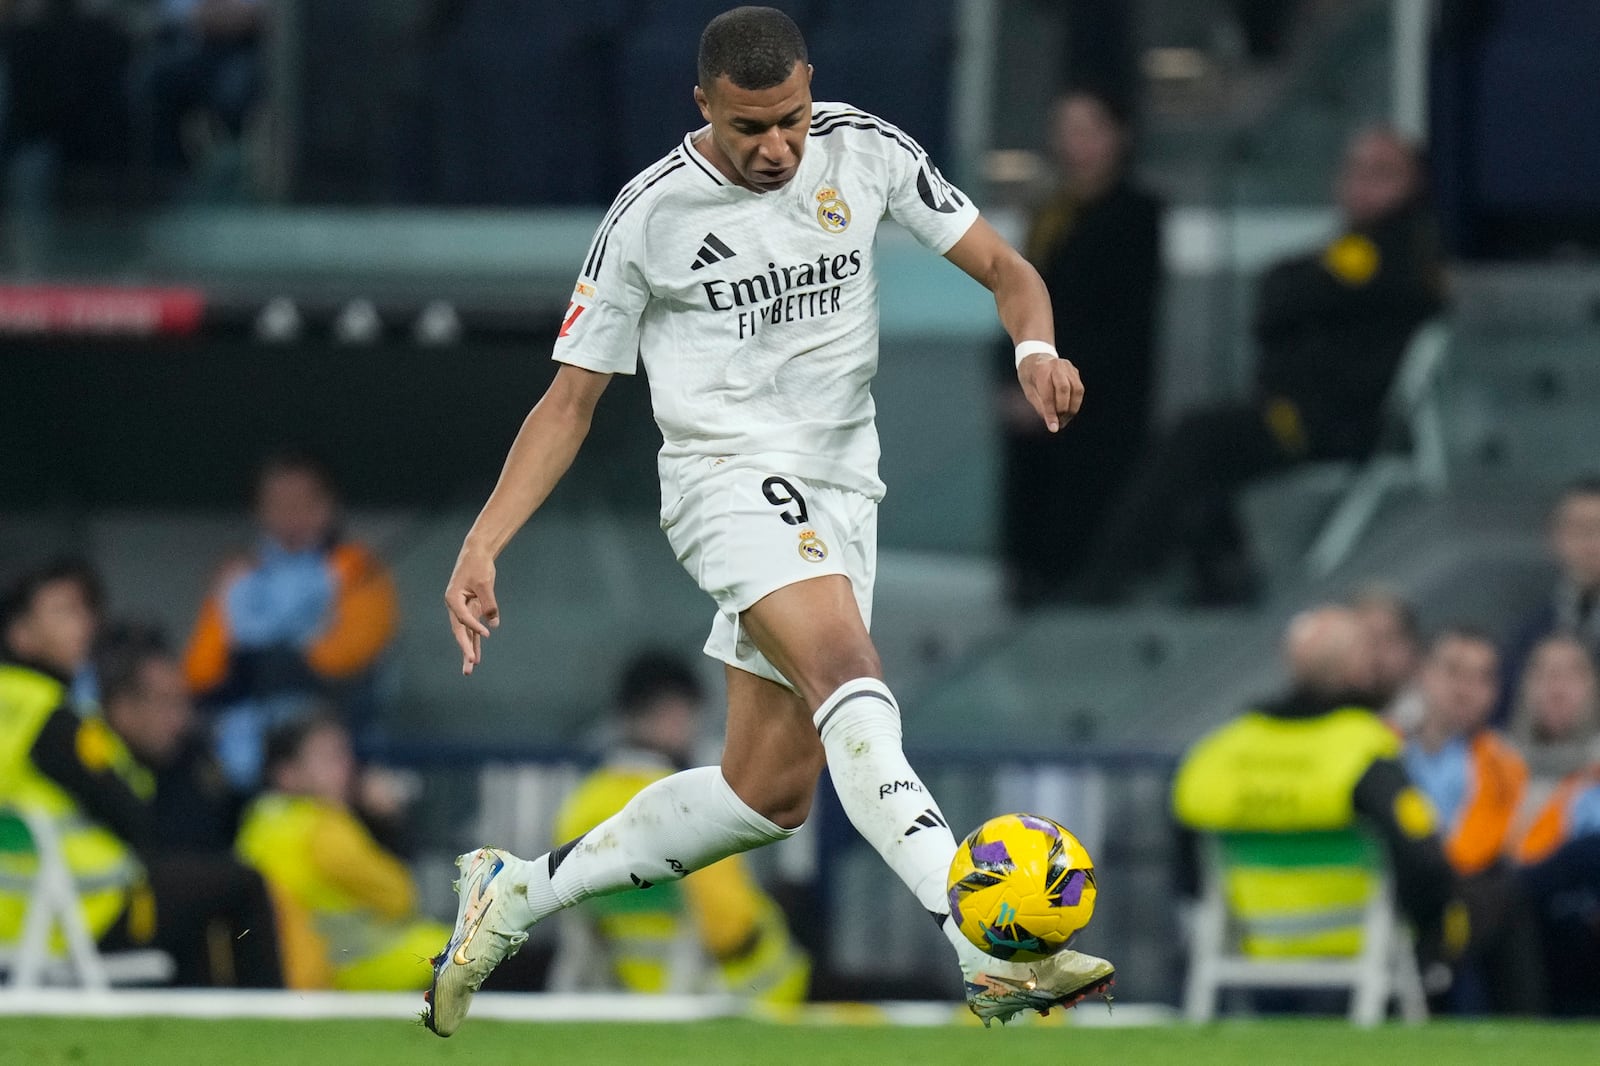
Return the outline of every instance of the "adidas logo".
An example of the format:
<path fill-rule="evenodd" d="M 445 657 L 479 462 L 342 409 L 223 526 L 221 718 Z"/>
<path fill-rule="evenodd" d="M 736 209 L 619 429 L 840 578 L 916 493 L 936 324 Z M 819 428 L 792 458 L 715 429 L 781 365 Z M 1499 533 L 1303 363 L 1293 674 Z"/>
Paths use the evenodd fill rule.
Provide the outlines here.
<path fill-rule="evenodd" d="M 705 237 L 691 269 L 696 270 L 733 257 L 737 254 L 713 233 L 708 233 Z"/>
<path fill-rule="evenodd" d="M 947 827 L 947 823 L 936 809 L 929 808 L 916 818 L 914 822 L 905 832 L 903 836 L 908 837 L 924 829 L 940 826 Z"/>

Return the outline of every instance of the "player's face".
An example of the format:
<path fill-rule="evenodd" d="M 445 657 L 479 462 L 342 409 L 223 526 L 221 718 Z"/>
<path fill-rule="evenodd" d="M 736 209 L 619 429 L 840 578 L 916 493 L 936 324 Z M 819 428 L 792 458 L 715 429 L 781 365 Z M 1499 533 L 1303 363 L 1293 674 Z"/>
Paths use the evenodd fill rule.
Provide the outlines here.
<path fill-rule="evenodd" d="M 798 62 L 787 80 L 766 90 L 746 90 L 735 85 L 725 76 L 718 77 L 711 87 L 696 86 L 695 100 L 710 127 L 711 159 L 725 175 L 737 183 L 761 193 L 781 188 L 794 177 L 805 149 L 811 114 L 811 66 Z"/>

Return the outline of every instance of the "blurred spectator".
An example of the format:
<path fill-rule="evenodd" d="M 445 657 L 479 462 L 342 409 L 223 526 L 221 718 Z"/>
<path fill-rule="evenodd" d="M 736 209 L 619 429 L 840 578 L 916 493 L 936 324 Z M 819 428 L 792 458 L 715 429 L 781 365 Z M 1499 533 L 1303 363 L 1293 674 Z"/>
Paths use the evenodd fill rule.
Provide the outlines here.
<path fill-rule="evenodd" d="M 105 698 L 103 712 L 106 722 L 126 744 L 135 758 L 154 773 L 152 847 L 165 852 L 226 854 L 231 850 L 240 812 L 240 799 L 228 786 L 205 733 L 200 729 L 179 661 L 155 629 L 121 625 L 108 634 L 97 658 Z"/>
<path fill-rule="evenodd" d="M 1567 841 L 1546 857 L 1521 871 L 1524 887 L 1539 916 L 1543 947 L 1549 969 L 1550 1007 L 1557 1015 L 1600 1015 L 1600 833 L 1592 830 Z M 1600 790 L 1600 770 L 1590 775 L 1591 787 Z"/>
<path fill-rule="evenodd" d="M 1192 411 L 1158 442 L 1129 492 L 1116 505 L 1092 555 L 1086 598 L 1104 603 L 1124 599 L 1137 576 L 1181 556 L 1193 573 L 1192 600 L 1213 606 L 1248 602 L 1258 594 L 1258 581 L 1234 509 L 1234 493 L 1250 479 L 1308 461 L 1361 459 L 1375 447 L 1382 423 L 1385 396 L 1412 333 L 1442 307 L 1441 266 L 1424 193 L 1422 166 L 1415 148 L 1391 130 L 1363 130 L 1350 140 L 1335 189 L 1343 222 L 1340 234 L 1321 250 L 1273 266 L 1260 282 L 1255 327 L 1260 354 L 1255 391 L 1248 403 Z"/>
<path fill-rule="evenodd" d="M 1059 168 L 1060 184 L 1032 221 L 1025 251 L 1051 290 L 1057 343 L 1094 385 L 1095 396 L 1065 434 L 1051 435 L 1016 386 L 1014 353 L 1007 339 L 997 359 L 1004 432 L 1002 546 L 1013 601 L 1023 606 L 1051 600 L 1082 560 L 1110 502 L 1125 488 L 1135 462 L 1146 446 L 1154 384 L 1155 298 L 1160 279 L 1161 201 L 1139 187 L 1128 173 L 1130 132 L 1128 115 L 1109 98 L 1082 89 L 1063 96 L 1054 106 L 1050 141 Z"/>
<path fill-rule="evenodd" d="M 248 792 L 259 780 L 265 732 L 274 724 L 299 716 L 328 700 L 358 736 L 375 709 L 377 670 L 397 624 L 395 591 L 388 571 L 370 550 L 340 536 L 338 498 L 325 468 L 304 456 L 284 455 L 269 460 L 258 475 L 255 512 L 262 533 L 253 555 L 227 563 L 200 612 L 183 661 L 188 682 L 205 706 L 215 710 L 218 754 L 231 783 Z"/>
<path fill-rule="evenodd" d="M 1446 839 L 1446 853 L 1458 874 L 1473 875 L 1490 868 L 1506 853 L 1512 824 L 1523 797 L 1528 768 L 1516 750 L 1488 724 L 1497 693 L 1498 654 L 1490 637 L 1464 626 L 1445 630 L 1433 641 L 1420 671 L 1423 717 L 1406 747 L 1405 762 L 1410 777 L 1427 794 L 1442 818 Z"/>
<path fill-rule="evenodd" d="M 1351 601 L 1351 607 L 1367 630 L 1374 645 L 1375 669 L 1372 693 L 1375 705 L 1384 719 L 1404 734 L 1412 731 L 1422 720 L 1422 703 L 1416 680 L 1422 657 L 1422 639 L 1415 608 L 1396 591 L 1380 584 L 1361 589 Z"/>
<path fill-rule="evenodd" d="M 314 717 L 276 727 L 268 740 L 265 772 L 269 789 L 245 813 L 237 841 L 237 854 L 269 880 L 277 894 L 285 930 L 286 972 L 290 987 L 359 990 L 420 990 L 428 987 L 432 974 L 428 959 L 450 940 L 451 927 L 425 919 L 418 911 L 416 886 L 405 864 L 376 841 L 351 808 L 356 770 L 347 730 L 335 720 Z"/>
<path fill-rule="evenodd" d="M 160 0 L 160 27 L 143 84 L 150 121 L 152 163 L 158 172 L 179 173 L 192 169 L 200 144 L 219 133 L 237 142 L 259 96 L 263 79 L 261 47 L 268 23 L 270 0 Z"/>
<path fill-rule="evenodd" d="M 601 950 L 564 949 L 562 963 L 578 986 L 587 982 L 570 968 L 609 965 L 609 983 L 622 990 L 647 993 L 704 991 L 706 963 L 714 964 L 717 976 L 709 986 L 774 1004 L 800 1002 L 807 996 L 810 961 L 793 943 L 783 913 L 755 882 L 742 856 L 728 857 L 677 882 L 644 886 L 643 893 L 595 898 L 566 930 L 591 932 Z M 621 742 L 566 800 L 556 817 L 555 838 L 562 842 L 576 838 L 622 808 L 639 790 L 690 764 L 701 718 L 703 693 L 689 666 L 674 656 L 646 653 L 624 670 L 617 701 Z"/>
<path fill-rule="evenodd" d="M 1291 623 L 1283 646 L 1292 686 L 1285 695 L 1239 717 L 1196 743 L 1183 758 L 1174 783 L 1173 809 L 1182 826 L 1205 832 L 1296 832 L 1344 829 L 1363 823 L 1380 838 L 1390 858 L 1400 907 L 1436 953 L 1457 954 L 1467 945 L 1467 927 L 1459 907 L 1444 921 L 1455 883 L 1431 805 L 1409 780 L 1401 760 L 1401 741 L 1372 711 L 1368 695 L 1376 673 L 1372 643 L 1353 609 L 1329 606 L 1307 611 Z M 1326 887 L 1327 899 L 1298 899 L 1293 906 L 1323 910 L 1346 898 L 1337 876 Z"/>
<path fill-rule="evenodd" d="M 97 645 L 105 621 L 106 599 L 104 583 L 97 569 L 86 559 L 74 558 L 63 560 L 58 564 L 62 579 L 75 582 L 91 616 L 91 649 Z M 79 669 L 72 678 L 70 690 L 71 704 L 78 713 L 87 715 L 98 714 L 101 708 L 101 684 L 96 663 L 91 656 Z"/>
<path fill-rule="evenodd" d="M 1552 1009 L 1560 1015 L 1600 1015 L 1600 761 L 1564 779 L 1537 812 L 1517 851 L 1524 887 L 1538 915 L 1544 952 L 1548 961 Z"/>
<path fill-rule="evenodd" d="M 1522 677 L 1510 731 L 1527 761 L 1533 777 L 1548 780 L 1559 779 L 1600 760 L 1600 694 L 1597 690 L 1596 664 L 1585 645 L 1573 635 L 1555 634 L 1542 639 L 1534 648 Z"/>
<path fill-rule="evenodd" d="M 1533 648 L 1547 635 L 1559 632 L 1571 634 L 1585 645 L 1591 656 L 1600 657 L 1600 476 L 1589 476 L 1571 483 L 1563 492 L 1554 509 L 1550 525 L 1551 545 L 1562 572 L 1548 602 L 1520 624 L 1506 645 L 1503 668 L 1503 695 L 1495 720 L 1503 725 L 1510 716 L 1510 701 L 1520 689 L 1520 679 Z"/>
<path fill-rule="evenodd" d="M 98 5 L 75 0 L 6 0 L 0 3 L 0 159 L 4 160 L 8 208 L 40 211 L 66 192 L 97 200 L 120 193 L 113 176 L 129 159 L 130 129 L 126 88 L 131 44 L 122 28 Z"/>
<path fill-rule="evenodd" d="M 1510 1013 L 1536 1012 L 1544 1003 L 1544 983 L 1538 976 L 1542 963 L 1536 955 L 1538 930 L 1506 861 L 1512 846 L 1512 826 L 1522 803 L 1528 770 L 1517 751 L 1487 724 L 1498 690 L 1498 654 L 1488 634 L 1460 626 L 1444 630 L 1431 644 L 1419 674 L 1424 714 L 1405 751 L 1406 771 L 1438 810 L 1445 833 L 1445 849 L 1473 918 L 1474 946 L 1459 966 L 1449 1002 L 1456 1010 L 1473 1014 L 1486 1009 Z"/>
<path fill-rule="evenodd" d="M 275 919 L 262 879 L 228 858 L 153 855 L 151 800 L 155 780 L 99 716 L 81 716 L 70 708 L 68 682 L 89 657 L 93 618 L 74 563 L 29 572 L 0 601 L 0 803 L 39 812 L 56 823 L 66 859 L 81 887 L 83 916 L 91 933 L 106 948 L 158 947 L 175 957 L 178 984 L 274 987 L 281 983 Z M 16 868 L 9 856 L 0 885 L 0 941 L 16 940 L 26 897 L 21 890 L 32 868 Z"/>

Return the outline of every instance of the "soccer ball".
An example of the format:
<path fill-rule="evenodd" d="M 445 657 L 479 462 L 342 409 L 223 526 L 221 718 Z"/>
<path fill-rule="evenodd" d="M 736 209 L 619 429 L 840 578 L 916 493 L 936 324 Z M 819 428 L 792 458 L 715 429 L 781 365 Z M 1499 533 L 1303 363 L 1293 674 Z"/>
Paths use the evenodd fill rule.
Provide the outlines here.
<path fill-rule="evenodd" d="M 989 955 L 1002 960 L 1037 961 L 1062 949 L 1092 918 L 1097 892 L 1093 862 L 1081 843 L 1064 827 L 1045 817 L 1016 813 L 998 816 L 983 823 L 959 844 L 948 875 L 949 912 L 966 938 Z"/>

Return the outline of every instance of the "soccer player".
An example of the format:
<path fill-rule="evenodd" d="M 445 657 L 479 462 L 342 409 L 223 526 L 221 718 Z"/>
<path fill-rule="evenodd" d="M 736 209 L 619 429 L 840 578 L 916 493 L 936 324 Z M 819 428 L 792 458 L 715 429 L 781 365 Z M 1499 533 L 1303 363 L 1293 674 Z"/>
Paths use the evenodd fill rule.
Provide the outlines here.
<path fill-rule="evenodd" d="M 1001 962 L 972 947 L 949 919 L 945 881 L 956 844 L 935 800 L 902 754 L 900 712 L 868 633 L 874 573 L 879 449 L 869 388 L 879 349 L 874 231 L 887 214 L 994 293 L 1001 322 L 1016 343 L 1020 388 L 1051 432 L 1077 413 L 1084 391 L 1075 368 L 1055 353 L 1049 295 L 1039 276 L 899 128 L 845 104 L 813 102 L 805 41 L 793 21 L 775 9 L 743 6 L 712 19 L 701 37 L 695 100 L 708 124 L 622 189 L 593 239 L 553 354 L 562 365 L 513 444 L 498 484 L 466 537 L 444 596 L 468 675 L 501 617 L 494 593 L 495 557 L 546 498 L 573 460 L 611 374 L 632 373 L 642 353 L 664 442 L 659 458 L 663 528 L 681 563 L 719 607 L 705 651 L 727 665 L 728 717 L 722 766 L 691 769 L 653 783 L 593 830 L 530 862 L 489 847 L 462 856 L 461 901 L 453 937 L 437 959 L 424 1020 L 440 1036 L 456 1031 L 485 975 L 524 941 L 532 924 L 589 896 L 675 879 L 729 855 L 790 837 L 808 816 L 818 774 L 826 764 L 848 817 L 943 928 L 957 952 L 972 1010 L 986 1020 L 1073 1003 L 1110 985 L 1114 968 L 1104 960 L 1066 950 L 1036 964 Z"/>

